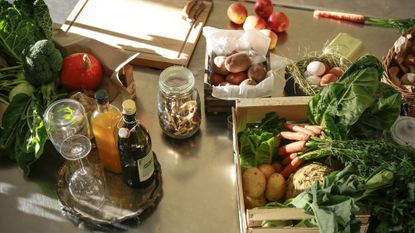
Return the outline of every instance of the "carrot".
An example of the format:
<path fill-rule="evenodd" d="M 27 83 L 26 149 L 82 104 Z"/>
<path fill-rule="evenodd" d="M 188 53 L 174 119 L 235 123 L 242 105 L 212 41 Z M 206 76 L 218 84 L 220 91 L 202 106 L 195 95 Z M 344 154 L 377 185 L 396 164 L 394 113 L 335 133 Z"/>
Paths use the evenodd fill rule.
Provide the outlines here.
<path fill-rule="evenodd" d="M 284 166 L 290 163 L 291 163 L 292 160 L 298 156 L 298 153 L 291 153 L 290 155 L 284 158 L 285 159 L 281 161 L 281 164 Z"/>
<path fill-rule="evenodd" d="M 280 134 L 281 138 L 283 138 L 289 140 L 300 140 L 307 141 L 309 139 L 310 135 L 305 133 L 299 132 L 285 131 L 281 131 Z"/>
<path fill-rule="evenodd" d="M 285 128 L 292 131 L 304 133 L 312 136 L 315 136 L 315 133 L 313 131 L 306 129 L 303 127 L 299 125 L 291 124 L 286 122 L 284 125 Z"/>
<path fill-rule="evenodd" d="M 302 161 L 298 158 L 300 157 L 296 157 L 282 170 L 280 174 L 284 176 L 284 178 L 286 178 L 299 167 L 302 163 Z"/>
<path fill-rule="evenodd" d="M 339 20 L 346 21 L 363 24 L 365 23 L 365 16 L 357 14 L 353 14 L 340 12 L 327 11 L 315 10 L 314 13 L 314 17 L 317 18 L 321 17 L 323 18 L 327 18 Z"/>
<path fill-rule="evenodd" d="M 313 132 L 314 133 L 316 134 L 314 135 L 320 135 L 323 129 L 321 126 L 315 125 L 307 125 L 307 124 L 303 126 L 304 128 L 309 130 Z"/>
<path fill-rule="evenodd" d="M 291 143 L 290 143 L 280 147 L 279 150 L 279 155 L 283 155 L 292 153 L 299 152 L 305 149 L 305 147 L 306 141 L 296 141 Z"/>

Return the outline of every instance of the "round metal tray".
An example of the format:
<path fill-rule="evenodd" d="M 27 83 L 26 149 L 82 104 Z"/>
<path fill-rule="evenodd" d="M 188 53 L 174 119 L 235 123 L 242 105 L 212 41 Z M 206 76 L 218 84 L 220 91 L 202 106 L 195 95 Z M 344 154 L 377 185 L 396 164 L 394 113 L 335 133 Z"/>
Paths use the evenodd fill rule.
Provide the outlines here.
<path fill-rule="evenodd" d="M 72 220 L 75 224 L 81 224 L 90 228 L 99 229 L 111 228 L 111 226 L 125 228 L 120 225 L 126 222 L 141 223 L 148 215 L 152 213 L 158 204 L 162 196 L 162 187 L 161 168 L 156 156 L 154 154 L 155 172 L 155 178 L 152 184 L 148 187 L 144 189 L 133 189 L 124 183 L 120 174 L 116 174 L 109 172 L 105 172 L 107 187 L 107 194 L 103 205 L 97 209 L 92 209 L 77 202 L 70 194 L 68 184 L 64 176 L 69 168 L 67 161 L 58 172 L 57 183 L 57 196 L 62 208 L 63 213 Z M 93 159 L 97 160 L 98 158 L 96 151 L 89 155 Z"/>

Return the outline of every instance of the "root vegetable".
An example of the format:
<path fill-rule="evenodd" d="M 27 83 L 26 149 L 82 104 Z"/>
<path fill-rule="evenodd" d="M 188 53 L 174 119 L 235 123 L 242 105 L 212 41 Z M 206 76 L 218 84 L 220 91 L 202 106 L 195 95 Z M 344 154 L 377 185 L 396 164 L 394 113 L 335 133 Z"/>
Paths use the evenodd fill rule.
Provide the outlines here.
<path fill-rule="evenodd" d="M 281 131 L 280 134 L 281 138 L 289 140 L 300 140 L 307 141 L 309 139 L 310 135 L 305 133 L 299 132 L 285 131 Z"/>
<path fill-rule="evenodd" d="M 254 167 L 247 169 L 243 174 L 242 180 L 243 186 L 243 190 L 246 196 L 247 195 L 251 197 L 256 198 L 257 198 L 264 194 L 264 193 L 266 186 L 266 180 L 264 175 L 258 168 Z"/>
<path fill-rule="evenodd" d="M 320 135 L 323 129 L 321 126 L 315 125 L 309 125 L 305 124 L 307 125 L 302 126 L 306 129 L 311 131 L 316 135 Z"/>
<path fill-rule="evenodd" d="M 226 57 L 224 56 L 217 56 L 213 59 L 212 63 L 212 67 L 215 72 L 222 75 L 227 75 L 229 73 L 226 69 L 225 65 L 225 61 Z"/>
<path fill-rule="evenodd" d="M 264 175 L 266 180 L 268 180 L 268 179 L 272 174 L 276 172 L 276 171 L 272 165 L 268 164 L 263 164 L 258 167 L 258 168 Z"/>
<path fill-rule="evenodd" d="M 228 56 L 225 60 L 225 66 L 228 71 L 232 73 L 236 73 L 241 72 L 248 70 L 251 65 L 251 60 L 248 54 L 243 52 L 239 52 Z"/>
<path fill-rule="evenodd" d="M 332 170 L 328 167 L 320 163 L 314 162 L 315 163 L 308 164 L 303 166 L 295 172 L 295 173 L 291 175 L 287 181 L 287 187 L 286 198 L 292 198 L 296 196 L 303 191 L 309 188 L 314 182 L 318 181 L 322 181 L 326 175 L 328 175 Z"/>
<path fill-rule="evenodd" d="M 291 153 L 289 156 L 285 157 L 283 161 L 281 161 L 281 165 L 284 166 L 289 164 L 289 162 L 290 164 L 292 160 L 298 156 L 298 153 Z"/>
<path fill-rule="evenodd" d="M 264 66 L 260 64 L 254 64 L 256 65 L 252 65 L 248 70 L 248 76 L 249 78 L 254 80 L 258 83 L 265 79 L 267 71 L 266 70 Z"/>
<path fill-rule="evenodd" d="M 244 198 L 245 208 L 247 209 L 251 209 L 257 207 L 261 207 L 265 205 L 267 201 L 266 200 L 263 194 L 259 197 L 255 198 L 245 195 L 244 194 Z"/>
<path fill-rule="evenodd" d="M 293 153 L 298 152 L 299 152 L 305 149 L 305 147 L 306 141 L 297 141 L 290 143 L 280 147 L 279 150 L 279 155 L 284 155 Z"/>
<path fill-rule="evenodd" d="M 303 127 L 299 125 L 291 124 L 287 122 L 284 125 L 285 128 L 292 131 L 305 133 L 310 135 L 312 136 L 316 136 L 314 132 L 310 130 L 306 129 Z"/>
<path fill-rule="evenodd" d="M 282 163 L 276 162 L 274 162 L 273 164 L 272 162 L 272 167 L 276 170 L 274 171 L 278 173 L 282 171 L 283 167 L 281 164 Z"/>
<path fill-rule="evenodd" d="M 267 185 L 265 193 L 265 196 L 268 201 L 278 201 L 282 199 L 285 195 L 286 189 L 286 185 L 284 177 L 280 174 L 279 173 L 275 173 L 271 175 L 267 181 Z"/>
<path fill-rule="evenodd" d="M 287 177 L 299 167 L 302 163 L 302 161 L 298 158 L 300 157 L 297 157 L 293 159 L 290 164 L 287 165 L 280 174 L 284 176 L 285 177 Z"/>

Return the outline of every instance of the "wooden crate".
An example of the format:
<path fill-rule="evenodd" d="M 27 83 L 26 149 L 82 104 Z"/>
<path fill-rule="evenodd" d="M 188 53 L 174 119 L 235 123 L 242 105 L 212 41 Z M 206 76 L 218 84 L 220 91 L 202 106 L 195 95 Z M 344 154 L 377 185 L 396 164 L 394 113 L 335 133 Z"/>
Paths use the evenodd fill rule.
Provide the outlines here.
<path fill-rule="evenodd" d="M 212 86 L 209 81 L 210 77 L 210 76 L 213 72 L 213 69 L 211 67 L 211 62 L 215 55 L 206 53 L 205 57 L 205 61 L 204 84 L 204 98 L 205 112 L 209 114 L 210 113 L 231 113 L 231 109 L 235 106 L 235 101 L 231 100 L 225 100 L 216 98 L 212 96 Z M 270 67 L 270 59 L 269 52 L 266 57 L 266 62 L 264 62 L 264 64 L 268 72 L 271 68 Z"/>
<path fill-rule="evenodd" d="M 237 134 L 245 128 L 247 123 L 254 122 L 260 122 L 267 112 L 275 112 L 280 116 L 292 121 L 307 121 L 306 108 L 311 97 L 307 96 L 298 96 L 296 97 L 276 97 L 272 98 L 242 99 L 236 101 L 236 107 L 232 109 L 233 131 L 234 160 L 236 164 L 237 184 L 237 198 L 241 233 L 319 233 L 319 228 L 294 227 L 290 226 L 266 228 L 261 228 L 261 222 L 264 220 L 299 220 L 311 218 L 312 216 L 305 213 L 303 209 L 295 208 L 267 209 L 246 209 L 245 207 L 242 186 L 242 171 L 240 165 L 240 159 Z M 362 222 L 360 233 L 366 233 L 369 225 L 369 215 L 365 213 L 356 213 L 356 217 Z"/>

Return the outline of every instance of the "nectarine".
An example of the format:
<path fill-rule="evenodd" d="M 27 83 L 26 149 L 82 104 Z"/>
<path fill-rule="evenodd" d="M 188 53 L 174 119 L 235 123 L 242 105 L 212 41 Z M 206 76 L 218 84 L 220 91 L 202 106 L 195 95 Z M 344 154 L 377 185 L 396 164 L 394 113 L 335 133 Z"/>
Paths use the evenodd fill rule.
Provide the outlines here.
<path fill-rule="evenodd" d="M 287 16 L 282 12 L 273 12 L 268 18 L 268 25 L 270 29 L 276 33 L 282 32 L 286 30 L 287 29 L 289 25 L 289 21 Z"/>
<path fill-rule="evenodd" d="M 258 30 L 263 29 L 266 27 L 266 23 L 264 19 L 256 15 L 251 15 L 247 17 L 243 25 L 243 29 L 245 30 L 252 29 L 256 29 Z"/>
<path fill-rule="evenodd" d="M 235 85 L 239 85 L 241 82 L 247 78 L 247 76 L 246 72 L 241 72 L 237 73 L 231 73 L 226 76 L 226 81 L 230 83 L 231 84 Z"/>
<path fill-rule="evenodd" d="M 254 6 L 254 10 L 256 14 L 257 15 L 263 18 L 267 18 L 272 14 L 273 10 L 273 5 L 272 0 L 257 0 Z"/>
<path fill-rule="evenodd" d="M 278 40 L 278 38 L 277 34 L 272 31 L 268 29 L 263 29 L 259 31 L 270 38 L 269 50 L 271 50 L 275 48 L 277 44 Z"/>
<path fill-rule="evenodd" d="M 237 2 L 236 3 L 232 3 L 228 8 L 227 11 L 227 15 L 230 21 L 231 21 L 237 24 L 243 24 L 247 16 L 247 11 L 246 7 L 241 3 Z"/>

